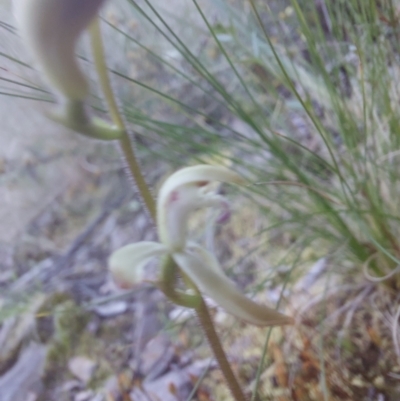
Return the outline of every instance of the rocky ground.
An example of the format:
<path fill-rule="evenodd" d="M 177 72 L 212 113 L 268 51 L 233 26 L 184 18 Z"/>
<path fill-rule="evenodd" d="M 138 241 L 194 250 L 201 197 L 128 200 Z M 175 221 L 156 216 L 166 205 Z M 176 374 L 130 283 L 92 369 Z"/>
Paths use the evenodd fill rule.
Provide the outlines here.
<path fill-rule="evenodd" d="M 189 311 L 170 305 L 157 290 L 145 283 L 129 292 L 116 288 L 107 271 L 107 257 L 112 251 L 129 242 L 155 239 L 156 233 L 121 166 L 118 152 L 113 145 L 92 142 L 72 134 L 49 122 L 42 115 L 50 105 L 0 94 L 0 401 L 144 401 L 231 400 L 230 395 L 210 353 L 195 319 Z M 311 250 L 304 251 L 305 276 L 297 275 L 294 284 L 283 293 L 288 312 L 295 316 L 297 324 L 284 330 L 274 329 L 270 338 L 267 331 L 239 323 L 211 304 L 212 313 L 234 369 L 247 393 L 251 393 L 267 336 L 270 342 L 259 388 L 261 400 L 369 400 L 390 401 L 399 399 L 399 349 L 396 330 L 398 296 L 357 277 L 345 283 L 327 273 L 332 267 L 325 258 L 309 263 Z M 267 282 L 259 300 L 277 304 L 283 281 L 290 268 L 290 261 L 278 262 L 291 244 L 290 238 L 284 235 L 272 242 L 274 250 L 266 248 L 255 235 L 264 222 L 244 198 L 232 199 L 234 213 L 231 222 L 216 232 L 217 255 L 239 286 L 250 294 L 251 284 L 263 280 Z M 29 59 L 14 33 L 0 26 L 0 93 L 15 91 L 13 82 L 28 77 L 32 86 L 44 84 L 29 66 Z M 124 44 L 111 36 L 106 38 L 109 64 L 123 68 L 128 57 L 130 74 L 139 79 L 145 74 L 158 76 L 159 68 L 142 69 L 142 55 L 124 54 Z M 154 189 L 171 170 L 166 163 L 144 152 L 141 156 L 148 181 Z M 121 0 L 107 10 L 107 16 L 116 21 L 130 21 L 127 4 Z M 192 3 L 177 0 L 169 5 L 180 15 L 169 15 L 170 21 L 178 22 L 189 13 Z M 0 8 L 0 21 L 12 21 L 7 4 L 3 2 Z M 203 99 L 192 97 L 193 107 L 211 107 Z M 292 124 L 299 130 L 307 126 L 295 115 Z M 128 89 L 116 80 L 116 89 L 125 96 Z M 279 270 L 274 282 L 267 280 L 272 268 Z M 140 29 L 140 23 L 133 18 L 129 29 Z M 149 279 L 156 273 L 157 264 L 149 266 Z M 239 121 L 228 121 L 239 130 L 244 129 Z M 174 56 L 171 48 L 163 47 L 158 50 Z M 261 249 L 259 253 L 247 257 L 250 249 Z M 15 63 L 14 58 L 27 62 L 29 67 Z M 214 108 L 213 112 L 225 118 L 223 110 Z M 151 41 L 144 31 L 141 39 Z M 180 88 L 183 96 L 191 90 Z M 182 24 L 179 33 L 185 34 Z"/>
<path fill-rule="evenodd" d="M 2 32 L 0 74 L 3 93 L 0 97 L 0 118 L 2 122 L 0 157 L 0 250 L 1 254 L 0 271 L 0 401 L 69 400 L 79 401 L 124 400 L 186 400 L 192 394 L 202 400 L 211 399 L 212 387 L 198 385 L 199 379 L 215 368 L 215 363 L 204 349 L 203 338 L 191 313 L 168 304 L 158 291 L 145 285 L 130 292 L 121 292 L 111 281 L 107 271 L 107 257 L 114 249 L 129 242 L 155 239 L 155 229 L 145 213 L 121 167 L 118 153 L 113 145 L 94 143 L 70 133 L 48 121 L 42 114 L 50 105 L 3 94 L 18 94 L 20 89 L 11 82 L 28 79 L 32 86 L 44 86 L 39 77 L 30 67 L 29 58 L 11 27 Z M 168 170 L 165 164 L 150 158 L 143 161 L 148 181 L 155 186 Z M 3 3 L 0 20 L 13 24 L 8 5 Z M 109 51 L 109 65 L 119 65 L 124 55 Z M 177 1 L 173 6 L 184 12 L 185 7 Z M 111 7 L 108 11 L 111 16 L 120 15 Z M 108 50 L 114 44 L 111 39 L 105 44 Z M 43 93 L 44 98 L 51 100 L 51 94 Z"/>

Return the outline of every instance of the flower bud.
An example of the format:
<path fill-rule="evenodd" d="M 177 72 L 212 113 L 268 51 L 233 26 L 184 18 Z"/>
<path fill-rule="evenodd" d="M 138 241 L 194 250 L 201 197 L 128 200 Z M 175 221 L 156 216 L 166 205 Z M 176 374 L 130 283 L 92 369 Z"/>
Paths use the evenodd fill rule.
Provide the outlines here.
<path fill-rule="evenodd" d="M 44 74 L 51 85 L 64 96 L 72 100 L 82 100 L 88 95 L 88 83 L 79 66 L 75 54 L 76 44 L 81 34 L 96 15 L 105 0 L 14 0 L 13 5 L 18 27 L 23 40 L 30 49 L 35 62 Z"/>

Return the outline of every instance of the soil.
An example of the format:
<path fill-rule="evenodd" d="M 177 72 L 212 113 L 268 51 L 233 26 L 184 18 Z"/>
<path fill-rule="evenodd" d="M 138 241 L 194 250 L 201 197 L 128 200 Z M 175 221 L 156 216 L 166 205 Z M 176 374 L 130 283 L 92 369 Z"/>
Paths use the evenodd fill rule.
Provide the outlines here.
<path fill-rule="evenodd" d="M 231 399 L 224 380 L 211 357 L 200 330 L 190 311 L 170 305 L 157 290 L 146 283 L 128 292 L 117 289 L 108 275 L 107 259 L 112 251 L 130 242 L 156 239 L 156 232 L 122 167 L 117 149 L 112 145 L 93 142 L 72 134 L 49 122 L 42 114 L 49 105 L 0 95 L 0 120 L 2 124 L 0 158 L 0 401 L 86 401 L 187 400 L 191 394 L 199 401 Z M 300 284 L 285 294 L 286 309 L 296 317 L 296 323 L 292 328 L 273 329 L 259 388 L 259 399 L 284 401 L 353 400 L 394 401 L 400 399 L 400 373 L 396 310 L 399 296 L 355 276 L 354 283 L 335 282 L 326 286 L 326 275 L 319 279 L 313 280 L 306 293 Z M 261 246 L 254 234 L 263 223 L 254 209 L 248 206 L 245 199 L 239 198 L 232 203 L 237 216 L 217 233 L 217 256 L 225 266 L 234 266 L 232 277 L 243 291 L 260 278 L 259 274 L 272 266 L 265 259 L 273 260 L 276 254 L 265 254 L 245 259 L 247 252 Z M 211 304 L 213 315 L 236 374 L 249 395 L 254 386 L 257 368 L 268 331 L 239 323 Z M 153 61 L 149 69 L 141 67 L 145 60 L 136 54 L 125 54 L 124 47 L 111 36 L 107 36 L 106 45 L 110 67 L 121 66 L 121 60 L 130 59 L 129 71 L 134 77 L 152 79 L 162 84 L 165 72 Z M 168 164 L 143 151 L 140 155 L 149 184 L 155 189 L 171 169 Z M 225 110 L 207 102 L 189 88 L 178 88 L 187 102 L 210 113 L 210 122 L 217 118 L 238 125 Z M 0 77 L 13 80 L 28 76 L 33 83 L 43 84 L 32 69 L 16 65 L 12 60 L 2 57 L 0 61 Z M 0 51 L 29 62 L 16 35 L 1 31 Z M 123 1 L 107 10 L 107 16 L 130 25 L 131 30 L 140 29 L 139 22 L 130 16 Z M 176 24 L 193 10 L 193 3 L 176 0 L 168 6 L 181 13 L 168 16 Z M 259 300 L 274 303 L 283 285 L 278 280 L 269 284 Z M 141 99 L 136 90 L 132 93 L 116 79 L 116 90 L 125 98 Z M 1 5 L 1 21 L 12 21 L 8 8 Z M 275 243 L 278 252 L 289 245 L 284 237 Z M 153 278 L 157 268 L 156 264 L 148 269 L 148 279 Z M 142 147 L 151 141 L 140 136 L 139 142 Z M 194 226 L 205 219 L 203 215 L 195 218 Z M 164 46 L 160 50 L 167 53 L 173 50 Z M 143 32 L 143 40 L 153 41 Z M 167 115 L 170 109 L 156 111 Z"/>

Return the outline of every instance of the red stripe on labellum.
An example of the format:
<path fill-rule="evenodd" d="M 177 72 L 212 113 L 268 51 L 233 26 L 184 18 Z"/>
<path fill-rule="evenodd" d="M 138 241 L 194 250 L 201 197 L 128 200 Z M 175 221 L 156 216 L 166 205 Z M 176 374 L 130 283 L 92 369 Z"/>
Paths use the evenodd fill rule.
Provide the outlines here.
<path fill-rule="evenodd" d="M 195 186 L 202 187 L 203 187 L 209 184 L 209 181 L 201 181 L 194 183 L 197 185 Z"/>
<path fill-rule="evenodd" d="M 170 196 L 169 200 L 171 201 L 169 202 L 174 202 L 178 201 L 179 197 L 178 191 L 173 191 Z"/>

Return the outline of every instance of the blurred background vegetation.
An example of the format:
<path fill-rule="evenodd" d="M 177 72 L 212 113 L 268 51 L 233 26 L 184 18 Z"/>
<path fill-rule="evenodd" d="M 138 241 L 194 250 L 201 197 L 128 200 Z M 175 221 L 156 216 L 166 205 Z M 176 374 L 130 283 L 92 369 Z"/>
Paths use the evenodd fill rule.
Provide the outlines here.
<path fill-rule="evenodd" d="M 280 305 L 297 318 L 295 327 L 272 332 L 236 324 L 219 311 L 215 314 L 236 370 L 253 400 L 399 400 L 400 348 L 397 330 L 400 309 L 398 303 L 400 244 L 399 214 L 400 90 L 400 4 L 395 0 L 299 0 L 277 1 L 242 0 L 186 1 L 110 0 L 102 13 L 102 25 L 109 68 L 120 106 L 135 137 L 135 143 L 148 181 L 155 190 L 167 173 L 186 165 L 202 162 L 226 164 L 250 179 L 245 193 L 230 193 L 235 213 L 230 224 L 214 231 L 208 226 L 204 234 L 229 273 L 245 291 L 268 303 L 284 302 Z M 55 349 L 64 349 L 63 354 L 47 362 L 44 399 L 69 399 L 60 389 L 71 373 L 66 367 L 74 354 L 90 356 L 100 366 L 95 377 L 78 391 L 103 396 L 105 379 L 118 374 L 117 394 L 128 394 L 138 385 L 134 373 L 143 366 L 138 345 L 163 332 L 174 345 L 178 360 L 191 347 L 197 350 L 190 360 L 206 360 L 201 338 L 191 317 L 178 318 L 184 311 L 170 310 L 146 287 L 123 297 L 127 309 L 102 321 L 92 333 L 88 328 L 101 314 L 96 307 L 116 296 L 107 274 L 106 260 L 111 251 L 128 242 L 154 238 L 155 233 L 124 174 L 115 146 L 80 138 L 46 120 L 42 114 L 56 101 L 38 75 L 18 38 L 8 3 L 2 2 L 0 26 L 0 222 L 0 322 L 0 344 L 9 349 L 11 320 L 21 325 L 19 316 L 36 316 L 36 335 L 45 319 L 51 319 L 51 329 L 42 327 L 42 342 Z M 230 399 L 211 361 L 206 374 L 196 373 L 188 394 L 174 399 Z M 92 83 L 91 104 L 95 113 L 105 116 L 105 108 L 97 87 L 86 37 L 77 51 Z M 147 296 L 157 312 L 157 324 L 147 337 L 137 333 L 145 302 Z M 24 329 L 21 340 L 0 356 L 0 374 L 14 367 L 29 331 Z M 77 339 L 61 333 L 60 307 L 73 310 L 73 321 L 83 321 Z M 200 236 L 201 214 L 193 222 L 193 230 Z M 118 351 L 110 357 L 109 343 L 119 343 Z M 48 374 L 55 365 L 59 371 L 55 378 Z M 41 295 L 48 294 L 30 310 Z"/>

